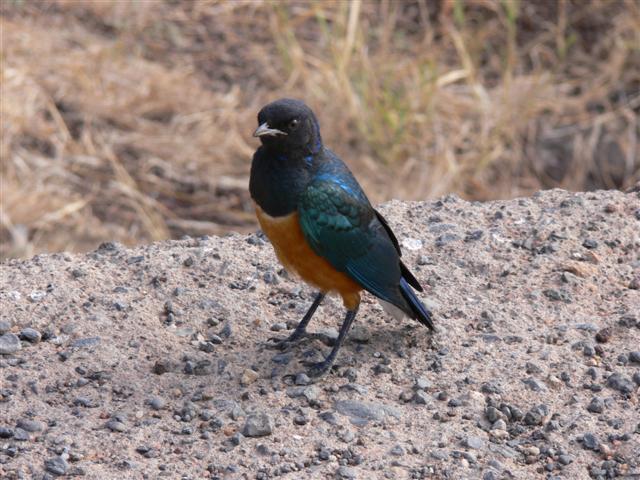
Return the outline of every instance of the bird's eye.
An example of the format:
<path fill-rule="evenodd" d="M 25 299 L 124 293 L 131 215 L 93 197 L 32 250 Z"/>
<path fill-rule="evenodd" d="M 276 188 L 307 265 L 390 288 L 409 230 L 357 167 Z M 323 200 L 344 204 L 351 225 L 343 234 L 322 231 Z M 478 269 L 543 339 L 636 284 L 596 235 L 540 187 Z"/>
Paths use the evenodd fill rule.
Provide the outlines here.
<path fill-rule="evenodd" d="M 298 127 L 299 121 L 298 119 L 294 119 L 290 121 L 288 126 L 290 130 L 293 130 Z"/>

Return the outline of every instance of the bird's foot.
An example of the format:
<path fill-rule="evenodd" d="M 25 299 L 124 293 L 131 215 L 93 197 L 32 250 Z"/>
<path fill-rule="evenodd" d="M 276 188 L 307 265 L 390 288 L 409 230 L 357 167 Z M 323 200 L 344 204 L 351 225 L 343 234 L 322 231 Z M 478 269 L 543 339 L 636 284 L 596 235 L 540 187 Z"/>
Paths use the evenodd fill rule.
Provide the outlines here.
<path fill-rule="evenodd" d="M 294 333 L 288 337 L 284 338 L 278 337 L 271 337 L 267 339 L 267 349 L 279 350 L 284 351 L 290 349 L 294 343 L 305 337 L 306 333 Z"/>
<path fill-rule="evenodd" d="M 306 374 L 311 378 L 319 378 L 327 374 L 331 369 L 333 364 L 333 360 L 325 360 L 321 362 L 302 362 L 307 368 Z"/>

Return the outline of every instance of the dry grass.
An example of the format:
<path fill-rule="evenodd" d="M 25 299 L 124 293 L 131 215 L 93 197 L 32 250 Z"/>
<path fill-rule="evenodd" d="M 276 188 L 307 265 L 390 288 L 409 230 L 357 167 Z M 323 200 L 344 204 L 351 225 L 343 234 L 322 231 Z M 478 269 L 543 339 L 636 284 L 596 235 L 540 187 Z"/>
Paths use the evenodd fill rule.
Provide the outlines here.
<path fill-rule="evenodd" d="M 389 198 L 424 199 L 452 191 L 471 199 L 505 198 L 555 186 L 571 189 L 623 188 L 640 179 L 640 7 L 636 0 L 532 2 L 508 0 L 289 2 L 32 1 L 4 0 L 2 6 L 1 164 L 0 253 L 3 257 L 26 256 L 42 251 L 86 250 L 109 238 L 129 244 L 187 234 L 196 235 L 255 228 L 246 188 L 248 168 L 256 144 L 250 136 L 258 109 L 266 102 L 285 95 L 303 98 L 318 112 L 326 142 L 352 166 L 375 202 Z"/>

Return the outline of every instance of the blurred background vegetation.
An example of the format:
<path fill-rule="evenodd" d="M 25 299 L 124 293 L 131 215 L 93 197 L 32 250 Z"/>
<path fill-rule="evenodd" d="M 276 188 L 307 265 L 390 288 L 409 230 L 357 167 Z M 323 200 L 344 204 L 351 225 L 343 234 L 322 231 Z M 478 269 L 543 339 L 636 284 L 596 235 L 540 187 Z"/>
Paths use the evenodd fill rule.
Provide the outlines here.
<path fill-rule="evenodd" d="M 303 99 L 318 113 L 325 142 L 351 166 L 375 203 L 391 198 L 426 199 L 454 192 L 465 198 L 479 200 L 527 195 L 539 189 L 559 187 L 575 190 L 626 188 L 640 179 L 640 2 L 633 0 L 415 0 L 291 2 L 261 1 L 53 1 L 1 0 L 1 186 L 0 231 L 2 257 L 23 257 L 44 251 L 85 251 L 108 239 L 130 244 L 168 238 L 256 229 L 247 187 L 250 159 L 258 143 L 251 136 L 260 106 L 284 95 Z"/>

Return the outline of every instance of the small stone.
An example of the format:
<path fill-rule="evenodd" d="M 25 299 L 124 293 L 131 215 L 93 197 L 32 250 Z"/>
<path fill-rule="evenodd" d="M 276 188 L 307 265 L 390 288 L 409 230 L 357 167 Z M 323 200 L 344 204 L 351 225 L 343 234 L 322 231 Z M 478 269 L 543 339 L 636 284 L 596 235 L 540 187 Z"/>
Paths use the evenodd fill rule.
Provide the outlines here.
<path fill-rule="evenodd" d="M 370 334 L 370 330 L 360 325 L 356 325 L 356 326 L 352 328 L 349 334 L 350 339 L 357 343 L 365 343 L 369 342 L 371 336 Z"/>
<path fill-rule="evenodd" d="M 336 474 L 337 477 L 343 479 L 349 479 L 349 480 L 357 478 L 357 474 L 355 470 L 352 468 L 345 466 L 340 466 L 337 471 Z"/>
<path fill-rule="evenodd" d="M 468 436 L 465 440 L 465 446 L 469 448 L 476 449 L 482 449 L 484 446 L 484 441 L 482 438 L 475 436 Z"/>
<path fill-rule="evenodd" d="M 26 419 L 18 419 L 16 426 L 28 432 L 40 432 L 44 430 L 45 426 L 43 423 L 36 420 Z"/>
<path fill-rule="evenodd" d="M 636 371 L 633 375 L 632 379 L 635 384 L 640 386 L 640 371 Z"/>
<path fill-rule="evenodd" d="M 429 400 L 429 397 L 427 393 L 426 393 L 422 390 L 416 390 L 413 397 L 414 402 L 421 405 L 427 405 Z"/>
<path fill-rule="evenodd" d="M 258 378 L 258 373 L 251 369 L 245 369 L 242 374 L 240 381 L 240 382 L 242 386 L 247 386 L 255 382 Z"/>
<path fill-rule="evenodd" d="M 40 332 L 32 328 L 24 328 L 20 333 L 19 337 L 22 340 L 35 344 L 39 343 L 41 340 L 41 336 Z"/>
<path fill-rule="evenodd" d="M 405 451 L 403 447 L 400 445 L 395 445 L 390 452 L 392 455 L 397 456 L 401 456 L 405 455 Z"/>
<path fill-rule="evenodd" d="M 607 386 L 624 394 L 631 394 L 635 390 L 634 386 L 632 382 L 629 378 L 622 375 L 618 373 L 614 373 L 608 377 L 607 382 Z"/>
<path fill-rule="evenodd" d="M 507 426 L 505 421 L 501 419 L 497 419 L 492 425 L 492 430 L 500 430 L 505 431 L 507 430 Z"/>
<path fill-rule="evenodd" d="M 287 329 L 287 327 L 286 323 L 282 322 L 278 322 L 271 325 L 270 329 L 273 331 L 277 332 L 282 331 Z"/>
<path fill-rule="evenodd" d="M 569 456 L 571 455 L 560 455 L 558 458 L 558 462 L 563 465 L 568 465 L 573 462 L 573 457 Z"/>
<path fill-rule="evenodd" d="M 583 435 L 582 440 L 583 446 L 585 449 L 592 450 L 597 450 L 600 442 L 596 436 L 590 433 L 587 433 Z"/>
<path fill-rule="evenodd" d="M 38 290 L 34 290 L 36 291 L 31 292 L 27 297 L 31 302 L 36 303 L 41 301 L 46 296 L 46 292 Z"/>
<path fill-rule="evenodd" d="M 300 373 L 296 375 L 295 380 L 295 384 L 298 385 L 303 386 L 308 385 L 311 381 L 307 374 L 303 373 Z"/>
<path fill-rule="evenodd" d="M 344 430 L 346 431 L 342 431 L 339 435 L 340 440 L 341 440 L 346 443 L 348 443 L 352 442 L 355 438 L 355 434 L 350 430 Z"/>
<path fill-rule="evenodd" d="M 599 330 L 596 335 L 595 337 L 597 342 L 602 343 L 606 343 L 610 340 L 611 336 L 611 329 L 607 328 L 602 328 L 604 329 Z"/>
<path fill-rule="evenodd" d="M 46 471 L 52 474 L 57 476 L 61 476 L 66 474 L 69 468 L 69 466 L 65 459 L 59 456 L 51 458 L 44 461 Z"/>
<path fill-rule="evenodd" d="M 592 239 L 585 239 L 582 244 L 583 247 L 589 249 L 596 249 L 598 245 L 597 241 Z"/>
<path fill-rule="evenodd" d="M 604 410 L 605 404 L 603 399 L 599 397 L 593 397 L 588 406 L 587 405 L 587 410 L 594 413 L 602 413 Z"/>
<path fill-rule="evenodd" d="M 10 438 L 14 436 L 14 432 L 12 429 L 5 427 L 0 427 L 0 439 L 6 439 Z"/>
<path fill-rule="evenodd" d="M 633 351 L 631 352 L 630 352 L 628 357 L 630 362 L 636 363 L 640 363 L 640 351 Z"/>
<path fill-rule="evenodd" d="M 0 335 L 3 335 L 11 330 L 11 325 L 8 321 L 4 320 L 0 320 Z"/>
<path fill-rule="evenodd" d="M 115 419 L 111 419 L 106 423 L 106 427 L 110 430 L 114 432 L 122 432 L 126 431 L 126 427 L 125 424 Z"/>
<path fill-rule="evenodd" d="M 247 418 L 242 433 L 245 437 L 260 437 L 269 435 L 272 433 L 273 429 L 272 421 L 269 415 L 262 413 L 249 415 Z"/>
<path fill-rule="evenodd" d="M 153 410 L 157 410 L 156 411 L 164 409 L 166 406 L 166 402 L 163 398 L 155 396 L 156 397 L 152 397 L 149 401 L 149 404 Z"/>
<path fill-rule="evenodd" d="M 543 404 L 531 408 L 525 415 L 524 418 L 524 423 L 531 426 L 540 425 L 543 423 L 544 419 L 548 413 L 548 407 Z"/>
<path fill-rule="evenodd" d="M 422 377 L 415 379 L 414 389 L 425 390 L 429 390 L 432 386 L 431 382 L 427 379 Z"/>
<path fill-rule="evenodd" d="M 19 337 L 12 333 L 6 333 L 0 337 L 0 355 L 10 355 L 15 353 L 22 348 Z"/>

